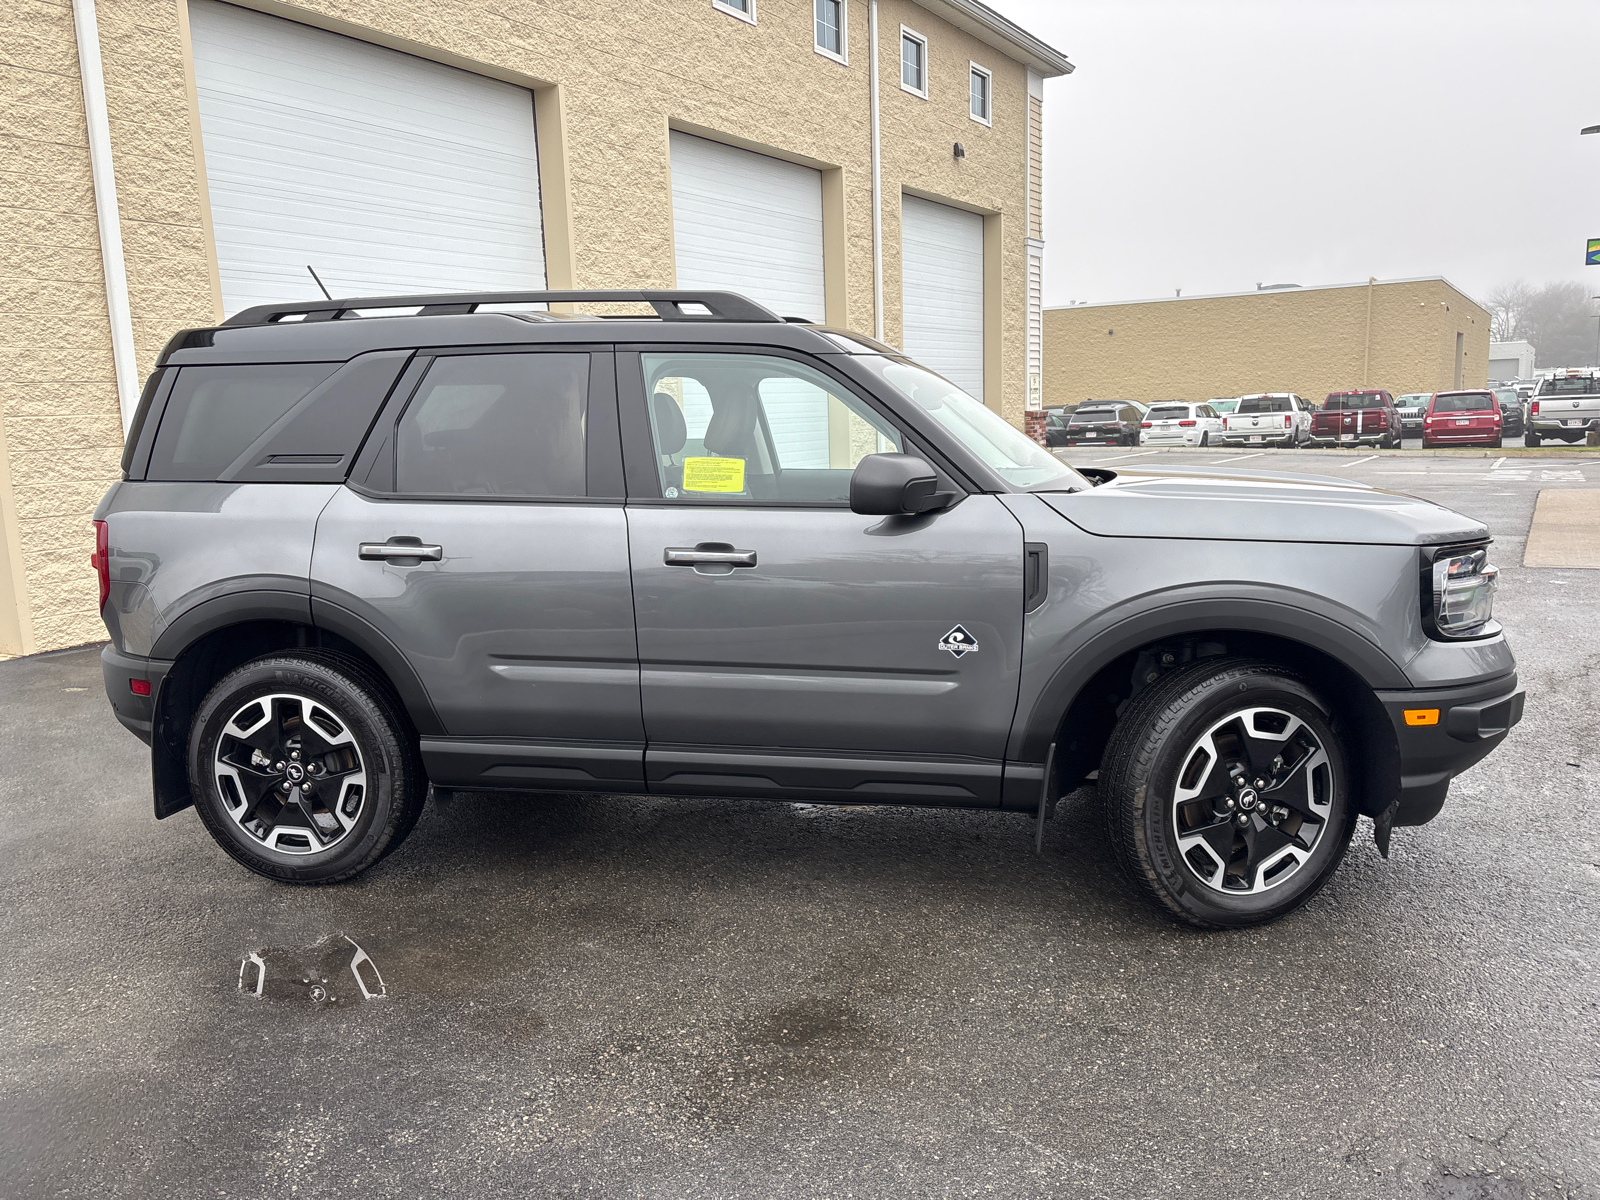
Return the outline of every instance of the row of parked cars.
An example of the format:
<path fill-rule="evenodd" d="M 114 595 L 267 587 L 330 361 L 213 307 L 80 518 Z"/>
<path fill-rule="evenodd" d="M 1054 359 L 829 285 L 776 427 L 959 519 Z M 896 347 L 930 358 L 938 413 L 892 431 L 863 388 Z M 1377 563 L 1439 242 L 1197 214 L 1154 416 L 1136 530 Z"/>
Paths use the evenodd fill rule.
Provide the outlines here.
<path fill-rule="evenodd" d="M 1523 438 L 1526 446 L 1536 447 L 1547 437 L 1575 443 L 1600 424 L 1600 373 L 1569 371 L 1541 382 L 1526 398 L 1514 386 L 1394 395 L 1383 389 L 1360 389 L 1330 393 L 1319 407 L 1293 393 L 1263 393 L 1198 402 L 1175 400 L 1146 405 L 1130 400 L 1088 400 L 1074 410 L 1047 409 L 1046 436 L 1049 447 L 1089 445 L 1136 446 L 1263 446 L 1288 447 L 1344 445 L 1398 448 L 1406 435 L 1420 434 L 1424 448 L 1458 445 L 1501 447 L 1505 438 Z"/>

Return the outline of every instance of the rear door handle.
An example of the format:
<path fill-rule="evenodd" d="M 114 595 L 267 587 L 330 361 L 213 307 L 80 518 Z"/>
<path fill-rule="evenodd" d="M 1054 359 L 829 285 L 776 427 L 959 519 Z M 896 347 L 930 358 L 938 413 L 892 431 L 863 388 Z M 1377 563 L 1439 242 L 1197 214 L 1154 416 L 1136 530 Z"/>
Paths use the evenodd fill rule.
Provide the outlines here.
<path fill-rule="evenodd" d="M 1025 543 L 1024 568 L 1024 611 L 1029 614 L 1036 610 L 1046 599 L 1048 587 L 1048 545 L 1043 543 Z"/>
<path fill-rule="evenodd" d="M 719 565 L 730 567 L 755 567 L 757 563 L 757 552 L 753 550 L 739 550 L 726 543 L 701 543 L 693 547 L 669 547 L 664 549 L 664 564 L 671 566 L 686 566 Z"/>
<path fill-rule="evenodd" d="M 424 544 L 417 538 L 396 536 L 383 543 L 364 542 L 359 544 L 358 550 L 360 559 L 381 561 L 410 559 L 415 560 L 438 561 L 442 559 L 442 546 L 435 544 Z"/>

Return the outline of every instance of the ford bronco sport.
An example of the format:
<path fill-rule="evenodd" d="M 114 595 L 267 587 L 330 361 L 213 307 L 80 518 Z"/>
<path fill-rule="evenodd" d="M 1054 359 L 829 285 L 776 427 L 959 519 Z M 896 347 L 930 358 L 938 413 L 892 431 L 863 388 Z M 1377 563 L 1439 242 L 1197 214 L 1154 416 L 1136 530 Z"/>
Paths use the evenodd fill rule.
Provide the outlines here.
<path fill-rule="evenodd" d="M 370 867 L 402 843 L 433 787 L 991 808 L 1046 819 L 1059 797 L 1095 777 L 1112 848 L 1133 881 L 1176 917 L 1206 927 L 1251 925 L 1293 910 L 1327 881 L 1364 813 L 1385 853 L 1393 826 L 1429 822 L 1443 806 L 1451 778 L 1491 752 L 1522 713 L 1512 653 L 1491 612 L 1496 577 L 1483 524 L 1427 502 L 1342 480 L 1215 469 L 1073 469 L 937 374 L 858 334 L 789 322 L 725 292 L 543 292 L 357 299 L 255 308 L 170 340 L 145 388 L 117 482 L 95 513 L 107 690 L 119 720 L 151 746 L 156 817 L 194 806 L 221 848 L 251 870 L 287 882 L 336 882 Z M 507 307 L 618 300 L 649 304 L 657 316 L 609 318 Z"/>

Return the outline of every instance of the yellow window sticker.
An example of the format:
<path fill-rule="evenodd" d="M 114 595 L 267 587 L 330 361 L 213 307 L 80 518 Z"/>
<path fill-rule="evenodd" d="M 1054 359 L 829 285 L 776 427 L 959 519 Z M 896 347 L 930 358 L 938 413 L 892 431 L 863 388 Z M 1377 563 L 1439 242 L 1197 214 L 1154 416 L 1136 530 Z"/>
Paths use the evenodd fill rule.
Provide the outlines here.
<path fill-rule="evenodd" d="M 745 459 L 732 457 L 689 457 L 683 461 L 683 487 L 685 491 L 716 493 L 739 493 L 744 491 Z"/>

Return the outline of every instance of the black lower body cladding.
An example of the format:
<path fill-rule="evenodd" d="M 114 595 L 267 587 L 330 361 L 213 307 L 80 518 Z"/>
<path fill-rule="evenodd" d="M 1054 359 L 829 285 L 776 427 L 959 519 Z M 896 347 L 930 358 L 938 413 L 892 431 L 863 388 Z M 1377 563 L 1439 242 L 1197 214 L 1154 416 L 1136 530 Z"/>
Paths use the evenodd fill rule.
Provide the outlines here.
<path fill-rule="evenodd" d="M 108 644 L 101 652 L 103 674 L 107 695 L 119 722 L 147 744 L 151 743 L 155 699 L 172 662 L 125 654 Z"/>
<path fill-rule="evenodd" d="M 1524 694 L 1514 673 L 1494 679 L 1450 688 L 1377 692 L 1377 696 L 1393 724 L 1402 759 L 1399 802 L 1394 825 L 1421 825 L 1437 816 L 1445 801 L 1451 779 L 1483 759 L 1497 747 L 1523 715 Z"/>

